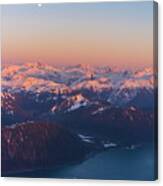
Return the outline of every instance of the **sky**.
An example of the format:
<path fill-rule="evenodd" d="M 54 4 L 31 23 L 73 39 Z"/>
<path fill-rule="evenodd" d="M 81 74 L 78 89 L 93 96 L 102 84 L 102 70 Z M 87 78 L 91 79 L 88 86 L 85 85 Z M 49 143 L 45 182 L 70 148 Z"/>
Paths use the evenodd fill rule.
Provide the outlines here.
<path fill-rule="evenodd" d="M 149 66 L 153 64 L 153 5 L 152 1 L 132 2 L 88 3 L 78 3 L 44 4 L 40 7 L 36 4 L 6 5 L 1 5 L 1 32 L 2 64 L 37 62 L 47 63 L 53 65 L 73 65 L 78 64 L 101 65 L 105 65 L 129 68 L 135 68 Z"/>

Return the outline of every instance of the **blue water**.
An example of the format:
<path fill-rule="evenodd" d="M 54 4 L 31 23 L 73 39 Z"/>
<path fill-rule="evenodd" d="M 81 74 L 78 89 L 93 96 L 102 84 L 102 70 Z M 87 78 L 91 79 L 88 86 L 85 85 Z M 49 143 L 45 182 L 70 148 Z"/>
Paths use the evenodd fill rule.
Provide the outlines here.
<path fill-rule="evenodd" d="M 152 147 L 147 146 L 147 147 L 138 148 L 134 149 L 119 148 L 109 149 L 98 154 L 78 164 L 71 165 L 56 169 L 44 170 L 35 171 L 23 173 L 16 176 L 31 177 L 38 177 L 61 178 L 68 178 L 91 179 L 105 179 L 132 180 L 155 180 L 154 167 L 154 151 Z"/>

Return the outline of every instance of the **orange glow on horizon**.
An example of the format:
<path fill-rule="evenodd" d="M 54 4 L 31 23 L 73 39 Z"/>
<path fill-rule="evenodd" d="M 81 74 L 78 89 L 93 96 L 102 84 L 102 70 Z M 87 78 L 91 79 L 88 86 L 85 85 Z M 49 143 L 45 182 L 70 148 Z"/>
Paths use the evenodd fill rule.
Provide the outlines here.
<path fill-rule="evenodd" d="M 72 7 L 65 9 L 61 7 L 57 9 L 57 5 L 54 5 L 56 10 L 49 13 L 50 7 L 33 11 L 37 7 L 30 6 L 25 8 L 25 12 L 24 17 L 19 16 L 22 10 L 21 5 L 18 5 L 14 8 L 10 10 L 6 5 L 6 10 L 2 12 L 2 63 L 13 63 L 34 62 L 39 61 L 55 65 L 59 64 L 71 65 L 75 64 L 106 65 L 110 66 L 115 65 L 122 67 L 134 68 L 141 66 L 148 66 L 153 64 L 153 23 L 151 23 L 152 9 L 149 8 L 149 13 L 144 18 L 144 9 L 138 13 L 134 12 L 136 7 L 140 8 L 141 3 L 136 4 L 132 8 L 131 4 L 129 9 L 133 8 L 133 12 L 124 6 L 124 10 L 122 9 L 128 16 L 120 14 L 116 4 L 111 10 L 108 2 L 108 8 L 104 6 L 99 7 L 95 10 L 91 8 L 85 12 L 89 19 L 86 18 L 82 11 L 81 7 Z M 135 16 L 140 16 L 142 19 L 135 21 Z M 12 13 L 12 17 L 7 17 Z M 38 15 L 34 13 L 38 11 Z M 79 8 L 77 12 L 76 8 Z"/>

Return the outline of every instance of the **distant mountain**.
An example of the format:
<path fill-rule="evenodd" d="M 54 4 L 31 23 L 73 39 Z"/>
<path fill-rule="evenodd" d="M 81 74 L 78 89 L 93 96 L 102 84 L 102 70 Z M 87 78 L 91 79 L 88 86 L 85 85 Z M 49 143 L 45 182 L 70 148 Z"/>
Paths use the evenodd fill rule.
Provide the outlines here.
<path fill-rule="evenodd" d="M 108 101 L 117 106 L 117 105 L 122 106 L 127 104 L 133 100 L 138 96 L 143 97 L 146 93 L 150 99 L 153 92 L 154 88 L 154 77 L 152 68 L 146 68 L 142 70 L 133 72 L 134 71 L 124 71 L 116 69 L 112 69 L 108 67 L 91 67 L 87 65 L 79 65 L 67 67 L 62 67 L 58 68 L 45 65 L 38 63 L 29 63 L 22 65 L 12 65 L 7 67 L 2 70 L 2 92 L 8 92 L 13 93 L 25 91 L 26 92 L 32 92 L 37 94 L 47 93 L 67 95 L 72 95 L 75 93 L 80 93 L 85 94 L 88 96 Z"/>
<path fill-rule="evenodd" d="M 77 94 L 77 95 L 70 96 L 62 101 L 62 102 L 59 103 L 54 105 L 51 110 L 53 113 L 60 112 L 64 113 L 73 111 L 82 107 L 84 107 L 88 105 L 89 104 L 89 100 L 86 98 L 81 94 Z"/>
<path fill-rule="evenodd" d="M 128 71 L 116 69 L 112 69 L 108 67 L 92 67 L 88 65 L 81 65 L 62 67 L 54 67 L 37 63 L 29 63 L 21 65 L 11 65 L 2 69 L 2 90 L 1 97 L 2 101 L 1 105 L 2 111 L 2 120 L 7 124 L 17 123 L 30 120 L 34 120 L 43 115 L 48 115 L 48 113 L 56 113 L 58 112 L 63 113 L 70 112 L 85 107 L 86 109 L 89 105 L 93 105 L 96 103 L 101 103 L 105 105 L 108 103 L 115 107 L 128 107 L 133 106 L 137 108 L 154 110 L 154 93 L 156 90 L 154 83 L 153 68 L 147 68 L 137 71 Z"/>

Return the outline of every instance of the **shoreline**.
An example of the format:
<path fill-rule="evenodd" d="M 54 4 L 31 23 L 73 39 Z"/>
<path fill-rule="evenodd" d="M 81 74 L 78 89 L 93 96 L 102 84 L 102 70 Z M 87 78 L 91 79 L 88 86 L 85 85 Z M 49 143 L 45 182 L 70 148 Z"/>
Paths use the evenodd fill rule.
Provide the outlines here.
<path fill-rule="evenodd" d="M 71 162 L 67 163 L 65 163 L 58 165 L 44 167 L 40 167 L 23 169 L 16 171 L 8 171 L 4 174 L 2 174 L 3 170 L 1 173 L 2 178 L 3 177 L 27 177 L 25 176 L 21 176 L 21 175 L 22 174 L 30 172 L 35 172 L 43 170 L 43 171 L 50 170 L 48 171 L 53 170 L 55 170 L 69 166 L 73 165 L 77 165 L 82 163 L 90 159 L 103 152 L 109 151 L 111 149 L 123 149 L 127 151 L 129 150 L 130 151 L 138 149 L 142 148 L 144 145 L 147 146 L 151 143 L 145 143 L 147 144 L 143 144 L 140 146 L 135 146 L 135 147 L 133 150 L 132 146 L 131 148 L 127 148 L 127 146 L 120 146 L 104 148 L 99 150 L 98 148 L 98 150 L 96 149 L 95 151 L 91 152 L 88 154 L 81 160 Z M 20 175 L 20 176 L 17 175 L 20 174 Z"/>

